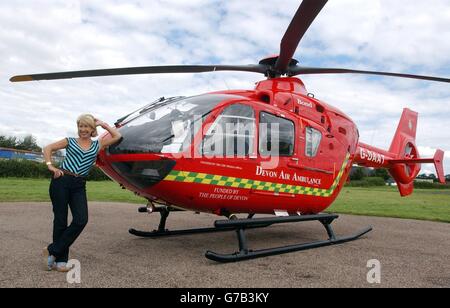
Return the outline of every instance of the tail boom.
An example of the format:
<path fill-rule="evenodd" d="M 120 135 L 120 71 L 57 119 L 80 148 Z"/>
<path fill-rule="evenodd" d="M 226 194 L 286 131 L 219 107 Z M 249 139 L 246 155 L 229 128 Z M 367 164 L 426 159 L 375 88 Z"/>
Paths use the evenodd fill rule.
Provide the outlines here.
<path fill-rule="evenodd" d="M 414 187 L 414 180 L 420 172 L 421 164 L 434 164 L 435 166 L 438 178 L 441 183 L 445 183 L 445 178 L 443 165 L 444 153 L 442 150 L 437 150 L 433 158 L 421 158 L 415 143 L 418 115 L 416 112 L 405 108 L 401 118 L 395 135 L 390 147 L 389 152 L 363 143 L 359 143 L 354 161 L 356 164 L 367 167 L 380 168 L 388 169 L 391 175 L 397 183 L 401 195 L 406 196 L 412 194 Z"/>

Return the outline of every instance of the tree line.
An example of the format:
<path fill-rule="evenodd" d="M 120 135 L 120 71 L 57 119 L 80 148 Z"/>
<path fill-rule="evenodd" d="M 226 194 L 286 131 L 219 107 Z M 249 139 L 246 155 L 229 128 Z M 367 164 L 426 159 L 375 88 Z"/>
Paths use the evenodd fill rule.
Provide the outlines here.
<path fill-rule="evenodd" d="M 350 180 L 355 181 L 360 181 L 370 177 L 375 177 L 382 178 L 386 182 L 391 179 L 393 180 L 389 173 L 387 169 L 372 169 L 361 167 L 354 167 L 350 175 Z M 433 182 L 438 182 L 438 177 L 434 174 L 428 174 L 422 173 L 424 174 L 418 174 L 417 179 L 424 179 L 433 180 Z M 446 176 L 446 181 L 450 183 L 450 174 L 449 174 L 447 175 Z"/>
<path fill-rule="evenodd" d="M 391 177 L 387 169 L 376 169 L 372 170 L 368 168 L 360 167 L 354 167 L 350 175 L 350 180 L 354 181 L 358 181 L 362 180 L 367 177 L 374 177 L 383 178 L 384 181 L 388 181 Z"/>
<path fill-rule="evenodd" d="M 42 152 L 42 148 L 38 146 L 36 139 L 34 136 L 30 135 L 25 136 L 23 139 L 18 138 L 14 136 L 6 136 L 0 135 L 0 147 L 28 151 L 38 152 Z"/>

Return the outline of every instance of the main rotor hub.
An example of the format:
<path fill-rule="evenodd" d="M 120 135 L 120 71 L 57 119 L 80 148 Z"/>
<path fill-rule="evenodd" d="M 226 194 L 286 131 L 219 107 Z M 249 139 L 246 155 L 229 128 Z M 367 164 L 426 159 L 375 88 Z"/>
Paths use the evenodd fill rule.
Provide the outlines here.
<path fill-rule="evenodd" d="M 281 76 L 286 75 L 288 70 L 284 71 L 279 71 L 275 70 L 275 65 L 279 57 L 278 55 L 274 55 L 263 59 L 258 63 L 261 65 L 266 65 L 270 67 L 266 74 L 266 76 L 272 78 L 276 78 Z M 291 60 L 288 67 L 295 67 L 299 62 L 299 61 L 295 59 L 291 59 Z"/>

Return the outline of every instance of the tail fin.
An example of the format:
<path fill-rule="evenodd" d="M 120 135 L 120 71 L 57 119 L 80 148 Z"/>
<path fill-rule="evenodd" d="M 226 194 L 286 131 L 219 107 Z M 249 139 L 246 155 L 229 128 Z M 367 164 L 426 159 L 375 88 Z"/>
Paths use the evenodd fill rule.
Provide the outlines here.
<path fill-rule="evenodd" d="M 444 155 L 444 151 L 440 150 L 437 150 L 433 159 L 433 162 L 435 166 L 438 178 L 440 183 L 445 184 L 446 182 L 444 170 L 443 165 Z"/>
<path fill-rule="evenodd" d="M 415 144 L 416 135 L 417 129 L 418 117 L 418 113 L 411 110 L 406 107 L 403 112 L 398 126 L 389 150 L 390 153 L 396 154 L 402 157 L 404 153 L 405 147 L 408 143 Z"/>
<path fill-rule="evenodd" d="M 422 162 L 423 163 L 433 163 L 435 166 L 440 183 L 445 183 L 445 179 L 443 165 L 444 152 L 438 149 L 433 159 L 421 159 L 419 155 L 418 150 L 415 143 L 418 117 L 418 113 L 406 108 L 405 107 L 389 151 L 393 155 L 394 159 L 389 159 L 389 171 L 397 183 L 401 195 L 406 196 L 412 194 L 414 187 L 414 180 L 420 172 Z"/>

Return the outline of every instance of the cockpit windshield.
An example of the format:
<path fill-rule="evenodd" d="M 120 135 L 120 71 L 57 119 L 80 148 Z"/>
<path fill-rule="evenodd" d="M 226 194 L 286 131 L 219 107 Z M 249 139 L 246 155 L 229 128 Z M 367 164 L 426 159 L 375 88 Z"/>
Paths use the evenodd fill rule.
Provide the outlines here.
<path fill-rule="evenodd" d="M 200 130 L 202 121 L 220 102 L 241 97 L 223 94 L 208 94 L 193 97 L 181 97 L 170 99 L 166 101 L 162 100 L 140 110 L 132 115 L 126 117 L 127 121 L 123 121 L 124 125 L 119 130 L 123 137 L 121 141 L 109 148 L 109 153 L 114 154 L 137 153 L 179 153 L 186 150 L 190 146 L 194 135 Z"/>
<path fill-rule="evenodd" d="M 168 98 L 162 97 L 154 101 L 135 111 L 121 118 L 121 119 L 117 120 L 116 124 L 120 124 L 122 125 L 127 123 L 135 119 L 146 112 L 157 108 L 163 105 L 166 105 L 175 101 L 180 100 L 186 98 L 182 96 L 177 96 L 179 97 L 172 97 Z"/>

